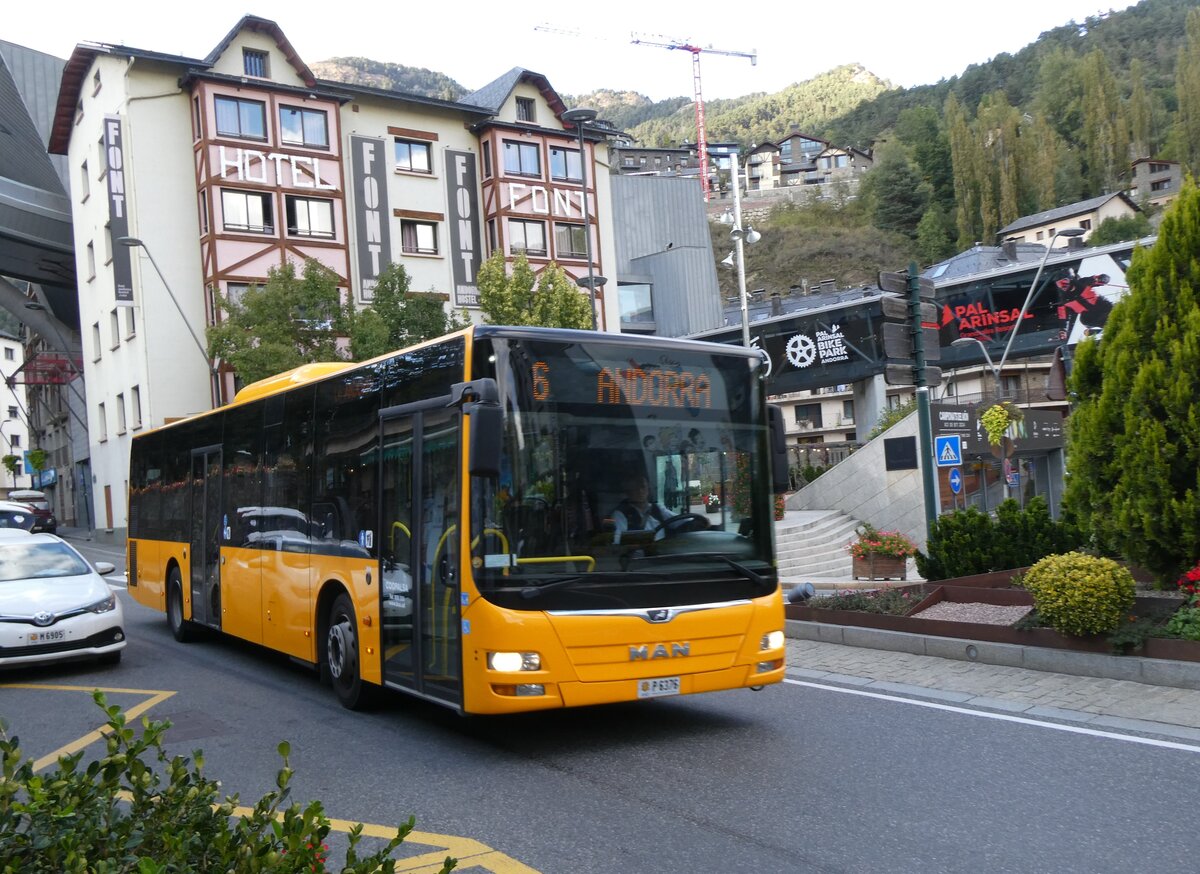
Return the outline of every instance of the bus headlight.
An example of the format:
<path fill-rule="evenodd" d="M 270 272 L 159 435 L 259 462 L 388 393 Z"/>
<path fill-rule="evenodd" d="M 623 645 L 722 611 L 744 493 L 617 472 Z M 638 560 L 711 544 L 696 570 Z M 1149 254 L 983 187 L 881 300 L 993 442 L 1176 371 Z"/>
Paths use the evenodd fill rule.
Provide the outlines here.
<path fill-rule="evenodd" d="M 487 665 L 490 670 L 504 672 L 529 671 L 537 671 L 541 669 L 540 656 L 537 652 L 492 652 L 487 655 Z"/>
<path fill-rule="evenodd" d="M 764 634 L 760 643 L 760 648 L 762 651 L 782 648 L 784 646 L 785 638 L 783 631 L 777 630 Z"/>

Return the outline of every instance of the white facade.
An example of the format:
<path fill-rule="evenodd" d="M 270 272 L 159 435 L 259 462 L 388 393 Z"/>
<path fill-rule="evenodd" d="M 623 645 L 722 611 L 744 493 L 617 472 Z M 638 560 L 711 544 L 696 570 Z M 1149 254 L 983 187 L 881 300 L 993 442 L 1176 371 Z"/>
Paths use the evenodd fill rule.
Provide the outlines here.
<path fill-rule="evenodd" d="M 528 258 L 535 272 L 554 260 L 574 279 L 587 276 L 587 257 L 556 250 L 560 224 L 582 224 L 580 180 L 553 176 L 550 157 L 577 146 L 577 132 L 559 119 L 565 107 L 541 75 L 517 70 L 496 81 L 509 87 L 498 107 L 459 104 L 316 80 L 274 22 L 246 15 L 204 61 L 98 44 L 80 44 L 66 66 L 50 150 L 67 156 L 70 168 L 84 369 L 87 385 L 94 520 L 97 528 L 125 527 L 128 459 L 133 434 L 229 401 L 236 388 L 231 370 L 206 356 L 206 328 L 218 317 L 213 302 L 236 286 L 265 281 L 272 267 L 313 257 L 336 273 L 357 305 L 368 302 L 359 252 L 358 215 L 367 198 L 354 189 L 350 146 L 364 136 L 383 144 L 388 210 L 372 218 L 386 223 L 389 251 L 379 256 L 405 266 L 412 291 L 441 294 L 449 309 L 460 310 L 462 261 L 449 242 L 473 235 L 480 263 L 497 247 L 512 262 L 511 223 L 544 221 L 547 249 Z M 603 139 L 592 134 L 585 147 L 594 273 L 609 276 L 609 286 L 597 293 L 600 329 L 620 330 L 608 155 Z M 540 175 L 508 181 L 499 150 L 507 139 L 533 144 L 541 156 Z M 142 244 L 120 247 L 110 229 L 110 163 L 118 158 L 128 235 Z M 472 155 L 477 173 L 473 191 L 456 191 L 449 184 L 449 152 Z M 296 112 L 323 123 L 327 138 L 297 140 L 284 122 Z M 319 204 L 329 227 L 297 229 L 293 209 L 298 200 Z M 226 192 L 262 208 L 266 221 L 233 220 Z M 114 258 L 130 257 L 132 300 L 119 303 Z M 429 166 L 404 166 L 396 142 L 415 144 Z M 124 153 L 114 158 L 104 139 L 110 118 L 119 124 Z M 231 104 L 255 116 L 249 126 L 229 130 Z M 475 232 L 465 232 L 464 210 L 478 220 Z M 411 232 L 420 225 L 420 246 L 413 246 Z M 485 174 L 489 146 L 492 177 Z M 512 201 L 519 188 L 528 199 Z"/>
<path fill-rule="evenodd" d="M 25 452 L 32 448 L 29 442 L 26 392 L 23 383 L 8 382 L 22 365 L 24 358 L 22 346 L 18 338 L 5 333 L 0 333 L 0 371 L 5 383 L 0 389 L 0 434 L 3 438 L 0 442 L 0 455 L 15 455 L 19 457 L 15 472 L 11 474 L 6 467 L 0 467 L 0 494 L 6 494 L 9 489 L 32 488 L 32 480 L 25 462 Z"/>

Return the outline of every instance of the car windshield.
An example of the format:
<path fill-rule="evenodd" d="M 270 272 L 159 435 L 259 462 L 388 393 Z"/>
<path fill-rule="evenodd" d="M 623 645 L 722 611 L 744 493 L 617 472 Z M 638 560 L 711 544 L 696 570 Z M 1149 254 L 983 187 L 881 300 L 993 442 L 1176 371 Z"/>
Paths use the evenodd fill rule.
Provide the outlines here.
<path fill-rule="evenodd" d="M 759 361 L 739 355 L 661 344 L 570 343 L 489 338 L 491 348 L 477 359 L 492 362 L 506 417 L 499 481 L 473 480 L 472 548 L 476 582 L 485 598 L 516 609 L 621 609 L 663 605 L 712 603 L 760 596 L 776 585 L 771 562 L 772 511 Z"/>
<path fill-rule="evenodd" d="M 0 509 L 0 528 L 15 528 L 27 530 L 33 525 L 35 519 L 31 511 L 16 510 L 8 509 Z"/>
<path fill-rule="evenodd" d="M 0 582 L 23 579 L 33 579 L 75 576 L 89 573 L 91 569 L 85 561 L 67 545 L 57 542 L 41 541 L 37 542 L 0 544 Z"/>

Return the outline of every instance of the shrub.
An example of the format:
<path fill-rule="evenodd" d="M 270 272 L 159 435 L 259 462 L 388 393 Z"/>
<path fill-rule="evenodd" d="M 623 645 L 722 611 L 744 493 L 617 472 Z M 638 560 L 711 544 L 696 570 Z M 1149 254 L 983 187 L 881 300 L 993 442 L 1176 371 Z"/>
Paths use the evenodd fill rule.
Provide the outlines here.
<path fill-rule="evenodd" d="M 849 590 L 826 596 L 813 597 L 806 602 L 805 606 L 820 609 L 830 609 L 847 610 L 894 615 L 906 615 L 913 606 L 922 600 L 922 595 L 913 593 L 906 589 L 893 588 L 880 590 Z"/>
<path fill-rule="evenodd" d="M 975 507 L 944 514 L 934 521 L 926 546 L 927 552 L 916 557 L 918 571 L 926 580 L 939 580 L 1028 566 L 1048 555 L 1067 552 L 1078 547 L 1083 540 L 1076 526 L 1052 520 L 1044 497 L 1036 496 L 1028 501 L 1023 510 L 1015 499 L 1007 499 L 998 506 L 995 521 Z"/>
<path fill-rule="evenodd" d="M 1166 627 L 1166 631 L 1170 636 L 1183 639 L 1200 641 L 1200 596 L 1193 595 L 1189 600 L 1186 606 L 1181 607 L 1171 618 Z"/>
<path fill-rule="evenodd" d="M 108 716 L 107 755 L 82 766 L 83 751 L 60 758 L 54 771 L 35 774 L 32 760 L 23 761 L 18 739 L 0 734 L 0 756 L 4 762 L 0 786 L 0 871 L 28 874 L 101 871 L 116 874 L 165 874 L 169 872 L 262 872 L 268 874 L 326 871 L 326 839 L 331 827 L 319 800 L 303 808 L 295 801 L 284 808 L 293 772 L 288 765 L 289 745 L 282 741 L 277 749 L 284 763 L 276 779 L 278 789 L 265 795 L 248 814 L 236 816 L 237 795 L 219 800 L 220 783 L 203 775 L 203 754 L 195 751 L 192 762 L 183 757 L 167 758 L 161 739 L 170 723 L 143 719 L 141 736 L 127 726 L 117 706 L 107 706 L 102 692 L 93 696 Z M 414 828 L 411 817 L 388 843 L 373 854 L 359 858 L 357 849 L 363 826 L 351 829 L 344 863 L 335 870 L 360 874 L 394 871 L 391 854 Z M 447 857 L 440 874 L 451 871 L 457 862 Z"/>
<path fill-rule="evenodd" d="M 1033 595 L 1035 607 L 1044 623 L 1061 632 L 1076 635 L 1096 634 L 1114 631 L 1134 604 L 1135 585 L 1130 571 L 1110 559 L 1070 552 L 1066 554 L 1047 556 L 1036 563 L 1023 578 L 1024 586 Z"/>

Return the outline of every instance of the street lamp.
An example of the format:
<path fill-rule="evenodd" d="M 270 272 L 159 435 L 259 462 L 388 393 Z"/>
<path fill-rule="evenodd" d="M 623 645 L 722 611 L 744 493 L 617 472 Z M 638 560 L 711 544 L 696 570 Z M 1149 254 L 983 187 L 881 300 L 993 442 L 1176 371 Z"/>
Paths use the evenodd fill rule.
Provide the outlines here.
<path fill-rule="evenodd" d="M 993 362 L 985 344 L 977 338 L 973 337 L 959 337 L 951 342 L 951 346 L 960 348 L 968 346 L 972 344 L 978 345 L 993 376 L 996 394 L 999 398 L 1001 388 L 1000 381 L 1000 372 Z"/>
<path fill-rule="evenodd" d="M 749 329 L 748 302 L 744 256 L 744 243 L 754 244 L 761 239 L 761 235 L 750 226 L 743 230 L 742 221 L 739 174 L 739 154 L 733 151 L 729 155 L 734 198 L 733 227 L 729 234 L 735 245 L 743 345 L 747 348 L 751 347 Z"/>
<path fill-rule="evenodd" d="M 584 135 L 585 124 L 598 116 L 597 111 L 589 108 L 578 107 L 562 112 L 562 119 L 573 124 L 576 128 L 578 136 L 581 179 L 582 208 L 585 238 L 585 251 L 587 259 L 587 287 L 589 291 L 591 307 L 592 331 L 597 330 L 596 293 L 597 282 L 593 272 L 593 261 L 588 199 Z"/>
<path fill-rule="evenodd" d="M 1046 252 L 1033 279 L 1017 320 L 1010 334 L 996 372 L 1002 371 L 1019 329 L 1037 293 L 1039 280 L 1053 248 L 1054 241 L 1060 236 L 1069 237 L 1079 237 L 1085 234 L 1086 230 L 1082 228 L 1077 227 L 1058 230 L 1054 233 L 1048 243 Z"/>
<path fill-rule="evenodd" d="M 211 360 L 205 347 L 196 333 L 172 290 L 146 244 L 140 239 L 127 236 L 117 237 L 117 243 L 123 246 L 133 248 L 140 248 L 144 250 L 178 312 L 201 353 L 205 361 L 207 371 L 212 372 Z"/>

